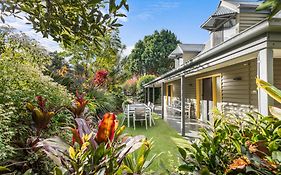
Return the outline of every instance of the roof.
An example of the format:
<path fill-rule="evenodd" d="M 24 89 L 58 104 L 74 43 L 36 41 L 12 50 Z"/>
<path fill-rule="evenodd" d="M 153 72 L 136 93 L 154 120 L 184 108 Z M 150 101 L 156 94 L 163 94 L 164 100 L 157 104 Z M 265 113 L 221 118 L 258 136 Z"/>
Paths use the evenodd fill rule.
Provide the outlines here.
<path fill-rule="evenodd" d="M 258 0 L 221 0 L 216 11 L 201 25 L 201 28 L 211 31 L 213 31 L 217 29 L 227 22 L 231 19 L 234 18 L 239 11 L 238 9 L 244 8 L 254 9 L 264 1 Z M 223 3 L 226 2 L 228 3 Z"/>
<path fill-rule="evenodd" d="M 222 6 L 218 7 L 218 8 L 211 17 L 215 17 L 227 15 L 234 14 L 236 14 L 236 12 L 230 9 L 223 6 Z"/>
<path fill-rule="evenodd" d="M 177 48 L 169 55 L 169 58 L 174 59 L 179 57 L 182 56 L 183 53 L 186 52 L 195 52 L 199 53 L 200 52 L 204 49 L 205 45 L 203 44 L 178 44 Z"/>
<path fill-rule="evenodd" d="M 222 6 L 220 6 L 209 18 L 201 27 L 207 30 L 211 30 L 211 31 L 218 28 L 220 26 L 226 22 L 230 20 L 229 19 L 234 17 L 234 16 L 238 13 L 233 10 L 229 8 Z"/>
<path fill-rule="evenodd" d="M 260 35 L 263 33 L 267 32 L 271 29 L 277 30 L 280 31 L 281 27 L 281 18 L 276 17 L 274 22 L 268 21 L 269 20 L 264 20 L 254 25 L 240 33 L 231 38 L 217 46 L 207 51 L 200 54 L 193 58 L 188 62 L 183 65 L 164 74 L 143 86 L 147 87 L 154 83 L 163 81 L 167 78 L 172 76 L 176 76 L 182 74 L 187 74 L 190 69 L 196 68 L 198 65 L 208 61 L 210 58 L 228 49 L 233 47 L 234 45 L 238 45 L 250 39 Z M 222 62 L 226 60 L 221 60 Z"/>

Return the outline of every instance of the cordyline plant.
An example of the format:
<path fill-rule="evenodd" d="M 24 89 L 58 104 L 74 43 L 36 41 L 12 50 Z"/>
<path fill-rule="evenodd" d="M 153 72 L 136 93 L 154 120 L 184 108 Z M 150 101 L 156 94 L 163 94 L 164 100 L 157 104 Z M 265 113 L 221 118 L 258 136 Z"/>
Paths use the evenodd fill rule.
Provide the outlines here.
<path fill-rule="evenodd" d="M 44 140 L 38 143 L 35 147 L 41 148 L 57 165 L 54 174 L 104 174 L 108 175 L 116 173 L 120 167 L 126 155 L 140 148 L 142 144 L 143 136 L 130 137 L 122 134 L 124 127 L 117 129 L 118 123 L 115 115 L 111 113 L 106 113 L 99 125 L 98 130 L 91 130 L 83 118 L 75 118 L 77 128 L 72 128 L 73 134 L 73 145 L 68 145 L 58 138 L 56 137 Z"/>
<path fill-rule="evenodd" d="M 215 119 L 212 133 L 205 129 L 200 130 L 201 136 L 195 143 L 188 143 L 183 146 L 179 145 L 179 152 L 184 163 L 178 168 L 181 171 L 203 174 L 213 174 L 220 175 L 224 174 L 233 175 L 239 174 L 270 175 L 280 174 L 281 170 L 281 110 L 275 107 L 269 107 L 272 115 L 268 116 L 264 116 L 258 113 L 247 114 L 244 116 L 238 116 L 230 115 L 226 116 L 214 110 Z M 271 97 L 280 102 L 281 96 L 281 91 L 264 81 L 257 79 L 257 83 L 258 87 L 264 89 Z"/>
<path fill-rule="evenodd" d="M 41 96 L 36 96 L 37 104 L 37 106 L 32 105 L 31 103 L 27 103 L 26 106 L 29 111 L 32 112 L 32 120 L 33 120 L 36 131 L 36 135 L 39 137 L 42 131 L 42 130 L 47 128 L 49 123 L 50 123 L 51 119 L 55 114 L 58 110 L 52 110 L 47 108 L 46 105 L 47 99 L 45 99 Z"/>

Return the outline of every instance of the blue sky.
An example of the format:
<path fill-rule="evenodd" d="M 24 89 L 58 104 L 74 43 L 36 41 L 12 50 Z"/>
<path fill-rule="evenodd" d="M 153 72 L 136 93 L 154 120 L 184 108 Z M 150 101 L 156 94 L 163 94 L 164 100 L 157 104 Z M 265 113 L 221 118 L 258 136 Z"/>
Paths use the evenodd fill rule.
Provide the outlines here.
<path fill-rule="evenodd" d="M 143 39 L 145 35 L 152 34 L 155 30 L 168 29 L 175 33 L 179 40 L 183 43 L 205 43 L 208 39 L 209 35 L 208 32 L 200 28 L 200 26 L 215 10 L 220 0 L 128 0 L 130 10 L 127 14 L 127 18 L 121 20 L 124 26 L 120 28 L 120 33 L 122 41 L 127 47 L 125 51 L 124 55 L 128 55 L 138 40 Z M 37 40 L 50 51 L 60 50 L 59 45 L 50 39 L 42 38 L 41 34 L 36 32 L 29 26 L 24 23 L 28 21 L 11 18 L 6 19 L 6 23 L 18 30 L 23 32 Z"/>
<path fill-rule="evenodd" d="M 218 4 L 220 0 L 128 0 L 130 10 L 127 15 L 128 17 L 123 24 L 124 25 L 120 30 L 121 37 L 122 41 L 127 47 L 126 54 L 128 54 L 133 47 L 136 42 L 141 39 L 146 35 L 152 34 L 155 30 L 168 29 L 175 33 L 179 40 L 183 43 L 205 43 L 208 39 L 209 35 L 208 32 L 200 28 L 200 25 L 215 11 Z"/>

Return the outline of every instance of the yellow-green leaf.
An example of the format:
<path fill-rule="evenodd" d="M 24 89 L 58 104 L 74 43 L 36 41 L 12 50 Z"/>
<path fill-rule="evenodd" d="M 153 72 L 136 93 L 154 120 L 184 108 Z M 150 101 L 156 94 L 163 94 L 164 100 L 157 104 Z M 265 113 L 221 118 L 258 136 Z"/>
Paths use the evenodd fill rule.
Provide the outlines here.
<path fill-rule="evenodd" d="M 71 145 L 69 148 L 69 155 L 71 159 L 74 159 L 76 154 L 74 149 Z"/>
<path fill-rule="evenodd" d="M 281 103 L 281 90 L 278 89 L 269 83 L 266 82 L 258 78 L 256 79 L 256 83 L 258 87 L 259 88 L 260 88 L 266 91 L 267 94 L 280 103 Z"/>

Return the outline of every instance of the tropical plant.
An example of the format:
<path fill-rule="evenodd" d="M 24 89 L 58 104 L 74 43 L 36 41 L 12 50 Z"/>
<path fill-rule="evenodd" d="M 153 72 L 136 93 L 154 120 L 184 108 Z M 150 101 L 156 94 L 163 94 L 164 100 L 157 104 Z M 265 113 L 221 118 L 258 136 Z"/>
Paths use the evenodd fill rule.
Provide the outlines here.
<path fill-rule="evenodd" d="M 66 47 L 74 43 L 82 43 L 86 48 L 90 48 L 100 46 L 100 42 L 105 34 L 120 27 L 121 25 L 118 21 L 118 17 L 125 17 L 126 15 L 122 13 L 120 9 L 123 8 L 129 10 L 126 0 L 117 1 L 113 0 L 108 1 L 104 0 L 86 1 L 87 0 L 79 1 L 72 1 L 48 0 L 40 1 L 10 0 L 0 1 L 1 8 L 0 19 L 5 23 L 5 16 L 12 16 L 20 18 L 26 18 L 31 24 L 34 30 L 41 32 L 44 37 L 51 36 L 54 40 L 63 43 Z"/>
<path fill-rule="evenodd" d="M 145 75 L 139 78 L 136 86 L 137 92 L 137 96 L 139 101 L 144 102 L 145 94 L 145 93 L 143 85 L 155 79 L 157 77 L 154 75 Z"/>
<path fill-rule="evenodd" d="M 115 111 L 116 109 L 116 101 L 119 99 L 115 99 L 115 96 L 103 89 L 99 89 L 93 88 L 88 91 L 87 96 L 86 98 L 89 100 L 89 104 L 88 104 L 90 112 L 91 112 L 93 116 L 97 117 L 101 117 L 102 116 L 106 113 L 111 111 Z"/>
<path fill-rule="evenodd" d="M 146 139 L 144 140 L 143 141 L 142 146 L 136 151 L 132 153 L 127 155 L 124 160 L 119 170 L 118 171 L 119 174 L 131 174 L 140 175 L 145 174 L 148 170 L 148 169 L 155 159 L 161 155 L 161 154 L 156 155 L 155 153 L 148 161 L 148 156 L 151 151 L 153 147 L 153 143 L 152 140 L 148 140 Z"/>
<path fill-rule="evenodd" d="M 142 144 L 143 136 L 130 137 L 122 134 L 124 127 L 117 129 L 118 122 L 115 115 L 111 113 L 106 113 L 97 130 L 91 130 L 84 119 L 78 118 L 75 119 L 76 123 L 76 128 L 72 129 L 73 133 L 73 146 L 68 145 L 58 138 L 57 137 L 43 140 L 37 144 L 37 147 L 42 149 L 57 165 L 54 174 L 116 174 L 126 155 L 138 149 Z"/>
<path fill-rule="evenodd" d="M 108 71 L 104 70 L 98 70 L 95 74 L 93 80 L 93 84 L 96 86 L 101 86 L 105 85 L 107 79 L 108 73 Z"/>
<path fill-rule="evenodd" d="M 281 116 L 280 109 L 271 106 L 270 110 L 273 114 L 267 117 L 257 113 L 247 114 L 244 116 L 238 116 L 228 115 L 227 117 L 217 112 L 215 113 L 217 118 L 215 119 L 213 131 L 209 131 L 206 129 L 201 129 L 201 136 L 199 140 L 193 143 L 187 143 L 184 147 L 179 147 L 179 151 L 184 162 L 179 168 L 179 170 L 189 172 L 199 172 L 202 174 L 246 174 L 269 175 L 279 174 L 281 170 L 281 143 L 281 124 L 280 120 Z M 281 95 L 281 91 L 270 84 L 258 79 L 257 80 L 257 85 L 264 90 L 271 96 L 278 101 L 280 101 Z"/>
<path fill-rule="evenodd" d="M 274 16 L 276 14 L 281 10 L 281 4 L 280 0 L 266 0 L 261 4 L 257 7 L 258 12 L 259 11 L 263 10 L 267 10 L 270 9 L 271 11 L 270 18 Z"/>
<path fill-rule="evenodd" d="M 6 28 L 0 28 L 0 36 L 3 43 L 0 55 L 0 125 L 0 157 L 1 165 L 14 165 L 7 167 L 15 172 L 23 173 L 26 169 L 33 168 L 37 172 L 41 171 L 43 175 L 51 165 L 51 163 L 45 161 L 43 157 L 34 154 L 28 145 L 30 136 L 33 135 L 37 135 L 33 132 L 37 130 L 32 127 L 34 123 L 27 111 L 25 105 L 27 101 L 33 103 L 37 100 L 33 96 L 40 95 L 45 98 L 48 97 L 49 106 L 48 108 L 52 109 L 56 106 L 63 106 L 69 103 L 72 97 L 68 92 L 66 88 L 54 82 L 52 78 L 43 74 L 45 67 L 50 61 L 47 51 L 43 48 L 35 41 L 22 34 L 15 34 L 12 29 Z M 71 116 L 62 114 L 52 117 L 53 125 L 49 127 L 47 132 L 42 133 L 42 137 L 51 134 L 63 135 L 60 130 L 61 125 L 65 124 L 67 125 L 71 120 Z"/>

